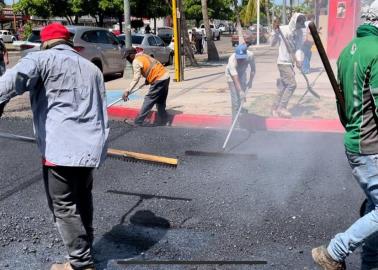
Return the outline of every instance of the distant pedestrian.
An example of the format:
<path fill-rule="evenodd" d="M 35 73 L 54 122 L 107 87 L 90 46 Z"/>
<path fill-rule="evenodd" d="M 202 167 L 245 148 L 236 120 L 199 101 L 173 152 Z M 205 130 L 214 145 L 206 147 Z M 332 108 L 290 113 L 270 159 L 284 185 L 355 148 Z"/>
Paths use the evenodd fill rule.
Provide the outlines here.
<path fill-rule="evenodd" d="M 128 90 L 124 92 L 123 99 L 127 101 L 132 90 L 134 90 L 142 76 L 145 78 L 145 84 L 150 86 L 149 92 L 145 97 L 142 107 L 134 123 L 128 123 L 133 126 L 140 126 L 144 125 L 144 121 L 155 104 L 157 108 L 157 119 L 156 124 L 161 125 L 165 125 L 168 120 L 168 115 L 166 111 L 166 102 L 168 94 L 170 79 L 169 71 L 157 60 L 146 54 L 141 53 L 137 53 L 136 49 L 132 48 L 128 48 L 125 53 L 125 57 L 133 66 L 134 73 L 132 82 L 130 84 Z"/>
<path fill-rule="evenodd" d="M 361 270 L 371 270 L 378 269 L 378 124 L 377 119 L 378 91 L 378 0 L 372 3 L 367 12 L 362 15 L 367 21 L 357 29 L 357 36 L 342 50 L 337 63 L 339 84 L 345 99 L 345 115 L 340 113 L 340 119 L 345 129 L 344 141 L 346 153 L 353 175 L 367 199 L 367 206 L 362 217 L 357 220 L 345 231 L 335 235 L 333 239 L 329 242 L 328 247 L 323 246 L 312 249 L 312 256 L 316 263 L 326 270 L 346 270 L 345 259 L 360 246 L 362 247 L 361 260 Z M 350 191 L 339 191 L 347 201 Z M 326 212 L 328 207 L 321 211 Z M 317 211 L 321 210 L 317 205 Z"/>
<path fill-rule="evenodd" d="M 1 39 L 0 41 L 0 76 L 2 76 L 6 71 L 6 65 L 10 64 L 9 63 L 9 59 L 7 50 L 5 45 L 3 41 Z M 5 107 L 9 100 L 5 100 L 1 105 L 0 103 L 0 118 L 3 113 Z"/>
<path fill-rule="evenodd" d="M 145 28 L 145 32 L 146 34 L 150 34 L 151 33 L 151 29 L 149 24 L 147 24 Z"/>
<path fill-rule="evenodd" d="M 291 118 L 291 114 L 287 108 L 289 102 L 297 86 L 295 76 L 294 66 L 301 68 L 303 60 L 299 56 L 303 55 L 302 47 L 303 45 L 303 31 L 305 27 L 305 21 L 306 19 L 304 15 L 299 13 L 294 13 L 288 25 L 280 26 L 277 20 L 276 23 L 275 21 L 271 45 L 274 46 L 279 43 L 279 52 L 277 62 L 278 69 L 281 77 L 277 81 L 277 93 L 271 111 L 272 116 L 276 117 Z M 279 32 L 280 29 L 290 48 L 287 47 Z M 294 60 L 291 55 L 296 55 Z"/>
<path fill-rule="evenodd" d="M 1 39 L 0 41 L 0 76 L 1 76 L 5 73 L 6 69 L 6 65 L 10 64 L 9 63 L 9 59 L 8 52 L 4 43 Z"/>
<path fill-rule="evenodd" d="M 197 54 L 202 54 L 203 52 L 203 43 L 202 36 L 198 31 L 197 33 L 196 29 L 192 29 L 192 38 L 195 45 Z"/>
<path fill-rule="evenodd" d="M 104 161 L 107 153 L 107 139 L 109 131 L 108 124 L 105 87 L 102 73 L 95 65 L 78 54 L 69 40 L 70 34 L 64 26 L 58 23 L 53 23 L 42 29 L 40 35 L 42 43 L 40 51 L 31 53 L 20 59 L 17 65 L 5 73 L 0 79 L 0 104 L 29 90 L 33 116 L 34 128 L 37 144 L 42 156 L 44 182 L 49 206 L 53 214 L 54 220 L 67 251 L 69 262 L 62 264 L 53 264 L 50 270 L 95 270 L 94 259 L 92 255 L 92 245 L 94 237 L 92 221 L 93 217 L 92 189 L 93 181 L 92 171 Z"/>
<path fill-rule="evenodd" d="M 235 52 L 229 58 L 225 73 L 230 92 L 231 97 L 232 117 L 234 119 L 239 108 L 242 102 L 246 102 L 246 91 L 252 87 L 252 83 L 256 72 L 254 54 L 248 50 L 247 44 L 241 44 L 236 47 Z"/>
<path fill-rule="evenodd" d="M 302 50 L 304 54 L 304 58 L 302 68 L 303 73 L 306 74 L 310 73 L 311 69 L 311 62 L 312 52 L 311 50 L 314 44 L 314 42 L 309 29 L 309 24 L 313 21 L 309 20 L 305 22 L 304 38 L 303 47 L 302 45 Z"/>

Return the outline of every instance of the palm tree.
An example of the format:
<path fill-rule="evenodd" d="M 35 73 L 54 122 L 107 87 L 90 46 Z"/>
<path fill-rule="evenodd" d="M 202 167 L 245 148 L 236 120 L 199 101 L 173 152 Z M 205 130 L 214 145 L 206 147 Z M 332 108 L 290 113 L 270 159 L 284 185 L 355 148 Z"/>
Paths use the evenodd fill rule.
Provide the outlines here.
<path fill-rule="evenodd" d="M 244 24 L 247 24 L 252 21 L 252 19 L 256 16 L 257 10 L 257 1 L 260 1 L 260 4 L 264 6 L 267 18 L 267 22 L 269 26 L 271 21 L 270 18 L 269 11 L 269 7 L 270 1 L 268 0 L 248 0 L 248 2 L 246 6 L 244 7 L 242 19 Z"/>
<path fill-rule="evenodd" d="M 207 47 L 208 57 L 208 61 L 218 61 L 219 59 L 219 55 L 216 47 L 213 40 L 213 35 L 211 31 L 210 26 L 208 12 L 207 0 L 201 0 L 202 11 L 204 24 L 205 26 L 207 41 Z"/>

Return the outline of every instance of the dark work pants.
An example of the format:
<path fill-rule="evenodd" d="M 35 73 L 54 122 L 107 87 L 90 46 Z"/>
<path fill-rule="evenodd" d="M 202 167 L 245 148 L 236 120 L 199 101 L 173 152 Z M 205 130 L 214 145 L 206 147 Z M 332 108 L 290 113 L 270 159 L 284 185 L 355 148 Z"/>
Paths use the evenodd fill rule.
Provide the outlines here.
<path fill-rule="evenodd" d="M 92 222 L 93 218 L 92 187 L 93 183 L 92 168 L 78 167 L 60 167 L 62 166 L 50 167 L 44 166 L 43 169 L 44 182 L 49 206 L 53 214 L 55 223 L 62 238 L 64 244 L 68 252 L 68 258 L 73 269 L 81 269 L 93 267 L 94 263 L 91 252 L 92 243 L 94 238 Z"/>
<path fill-rule="evenodd" d="M 158 122 L 163 122 L 167 120 L 166 104 L 166 100 L 168 95 L 168 91 L 170 79 L 169 77 L 168 79 L 155 82 L 150 88 L 148 93 L 145 97 L 144 102 L 138 116 L 135 120 L 135 124 L 141 125 L 144 121 L 155 104 L 157 108 L 157 112 Z"/>

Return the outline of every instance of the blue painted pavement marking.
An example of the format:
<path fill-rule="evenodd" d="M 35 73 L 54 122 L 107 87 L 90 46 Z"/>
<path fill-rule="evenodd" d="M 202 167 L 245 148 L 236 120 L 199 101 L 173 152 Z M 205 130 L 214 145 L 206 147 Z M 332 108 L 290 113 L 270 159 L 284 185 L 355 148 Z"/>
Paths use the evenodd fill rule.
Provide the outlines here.
<path fill-rule="evenodd" d="M 115 101 L 121 97 L 122 97 L 123 91 L 124 90 L 108 90 L 106 94 L 107 94 L 107 104 L 109 104 Z M 142 97 L 144 96 L 137 94 L 139 93 L 135 93 L 129 96 L 130 101 L 131 100 L 136 100 L 144 98 Z"/>

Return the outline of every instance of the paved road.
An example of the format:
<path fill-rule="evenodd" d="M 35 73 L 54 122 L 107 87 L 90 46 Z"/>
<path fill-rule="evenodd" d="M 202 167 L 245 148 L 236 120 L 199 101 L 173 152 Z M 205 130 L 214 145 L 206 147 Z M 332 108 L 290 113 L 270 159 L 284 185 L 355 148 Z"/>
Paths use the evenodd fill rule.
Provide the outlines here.
<path fill-rule="evenodd" d="M 310 247 L 324 243 L 335 233 L 347 227 L 358 215 L 358 208 L 363 196 L 350 176 L 350 170 L 345 159 L 340 134 L 278 133 L 260 131 L 250 134 L 240 131 L 236 133 L 231 142 L 235 152 L 257 154 L 257 160 L 208 158 L 183 156 L 185 149 L 216 150 L 220 148 L 226 131 L 167 128 L 146 128 L 130 129 L 120 122 L 116 122 L 112 125 L 110 141 L 112 147 L 180 157 L 181 163 L 176 170 L 168 168 L 108 159 L 102 168 L 96 171 L 94 192 L 96 241 L 94 246 L 99 269 L 104 269 L 109 263 L 109 269 L 315 269 L 310 257 Z M 0 139 L 1 159 L 0 166 L 0 269 L 47 269 L 54 260 L 63 260 L 64 250 L 47 208 L 41 178 L 39 155 L 34 145 L 13 142 Z M 202 266 L 120 267 L 110 260 L 132 258 L 152 260 L 265 260 L 269 263 L 264 266 Z M 29 120 L 1 119 L 0 130 L 26 135 L 32 135 L 32 126 Z M 358 254 L 354 254 L 348 261 L 350 269 L 358 269 Z"/>

